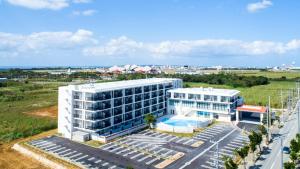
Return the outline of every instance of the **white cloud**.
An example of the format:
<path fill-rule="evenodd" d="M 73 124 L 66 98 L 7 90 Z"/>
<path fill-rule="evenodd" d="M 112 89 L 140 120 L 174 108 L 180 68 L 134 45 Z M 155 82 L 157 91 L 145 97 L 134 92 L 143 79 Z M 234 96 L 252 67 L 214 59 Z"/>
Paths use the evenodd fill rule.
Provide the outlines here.
<path fill-rule="evenodd" d="M 300 54 L 300 40 L 296 39 L 286 42 L 264 41 L 246 41 L 227 39 L 210 39 L 188 40 L 149 42 L 136 41 L 125 36 L 111 39 L 106 42 L 99 43 L 98 38 L 89 30 L 80 29 L 74 32 L 65 31 L 55 32 L 42 32 L 32 33 L 28 35 L 15 34 L 0 32 L 0 58 L 29 56 L 45 56 L 46 54 L 50 55 L 54 53 L 57 55 L 62 55 L 66 53 L 71 53 L 75 51 L 76 55 L 81 56 L 90 56 L 107 59 L 117 57 L 129 58 L 152 59 L 156 59 L 163 58 L 172 59 L 175 57 L 199 58 L 204 57 L 228 57 L 233 56 L 237 57 L 252 56 L 262 57 L 269 56 L 287 56 L 293 53 Z"/>
<path fill-rule="evenodd" d="M 0 32 L 0 57 L 16 56 L 24 53 L 28 54 L 45 53 L 49 51 L 66 50 L 72 50 L 88 46 L 97 44 L 97 40 L 93 38 L 93 33 L 87 30 L 80 29 L 75 32 L 45 32 L 33 33 L 29 35 L 20 35 Z"/>
<path fill-rule="evenodd" d="M 247 6 L 247 10 L 250 12 L 256 12 L 263 9 L 267 8 L 273 5 L 272 1 L 270 0 L 261 0 L 260 2 L 252 3 L 248 4 Z"/>
<path fill-rule="evenodd" d="M 73 0 L 73 3 L 90 3 L 94 0 Z"/>
<path fill-rule="evenodd" d="M 73 13 L 72 14 L 76 16 L 91 16 L 97 13 L 97 11 L 96 10 L 88 9 L 90 10 L 78 11 L 73 11 Z"/>
<path fill-rule="evenodd" d="M 116 39 L 109 40 L 106 44 L 91 47 L 87 47 L 83 50 L 83 54 L 89 56 L 97 56 L 101 57 L 112 56 L 144 56 L 157 58 L 188 57 L 218 56 L 251 56 L 276 55 L 283 55 L 293 51 L 300 51 L 300 40 L 293 40 L 287 43 L 267 41 L 255 41 L 249 42 L 237 40 L 215 39 L 190 40 L 174 41 L 164 41 L 156 43 L 151 43 L 139 42 L 128 38 L 124 36 Z"/>
<path fill-rule="evenodd" d="M 5 0 L 9 3 L 13 5 L 20 6 L 32 9 L 45 9 L 58 10 L 69 6 L 69 4 L 68 0 Z"/>

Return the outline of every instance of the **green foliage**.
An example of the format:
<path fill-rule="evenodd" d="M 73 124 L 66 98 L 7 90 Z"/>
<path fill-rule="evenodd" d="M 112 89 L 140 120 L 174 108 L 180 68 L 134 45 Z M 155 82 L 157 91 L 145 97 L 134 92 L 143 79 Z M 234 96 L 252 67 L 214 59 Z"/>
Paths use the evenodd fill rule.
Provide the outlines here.
<path fill-rule="evenodd" d="M 254 132 L 256 131 L 251 131 L 250 135 L 248 136 L 250 141 L 250 145 L 249 145 L 252 151 L 253 152 L 254 152 L 256 148 L 253 147 L 256 146 L 254 147 L 259 146 L 259 150 L 261 151 L 260 145 L 262 141 L 263 137 L 262 139 L 262 134 L 260 133 Z"/>
<path fill-rule="evenodd" d="M 295 163 L 291 162 L 285 162 L 284 165 L 284 169 L 295 169 L 296 167 Z"/>
<path fill-rule="evenodd" d="M 267 135 L 267 130 L 264 125 L 260 125 L 259 124 L 258 129 L 262 135 Z"/>
<path fill-rule="evenodd" d="M 28 82 L 14 82 L 9 86 L 0 88 L 0 142 L 7 142 L 19 138 L 31 136 L 57 127 L 57 119 L 43 117 L 32 116 L 25 113 L 28 112 L 47 107 L 52 106 L 57 104 L 57 90 L 58 85 L 39 85 Z"/>
<path fill-rule="evenodd" d="M 238 169 L 238 165 L 234 162 L 232 158 L 227 156 L 223 156 L 222 159 L 224 162 L 225 169 Z"/>
<path fill-rule="evenodd" d="M 147 114 L 145 117 L 146 124 L 147 123 L 150 127 L 150 124 L 154 124 L 156 121 L 156 117 L 155 119 L 154 115 L 151 114 Z"/>
<path fill-rule="evenodd" d="M 245 147 L 241 147 L 240 149 L 235 149 L 235 154 L 240 157 L 240 158 L 244 160 L 248 154 L 249 150 L 249 146 L 243 146 Z"/>

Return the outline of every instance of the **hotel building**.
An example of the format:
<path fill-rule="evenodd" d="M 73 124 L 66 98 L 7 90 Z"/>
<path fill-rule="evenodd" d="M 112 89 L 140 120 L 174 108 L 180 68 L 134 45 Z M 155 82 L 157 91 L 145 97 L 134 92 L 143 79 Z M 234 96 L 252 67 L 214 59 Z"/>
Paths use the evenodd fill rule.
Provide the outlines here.
<path fill-rule="evenodd" d="M 215 119 L 219 121 L 230 121 L 234 119 L 236 114 L 236 108 L 243 104 L 243 100 L 239 95 L 240 92 L 237 90 L 221 89 L 207 88 L 181 88 L 177 89 L 168 90 L 167 94 L 168 100 L 168 104 L 167 108 L 169 114 L 173 114 L 200 118 L 211 119 Z"/>
<path fill-rule="evenodd" d="M 145 127 L 144 116 L 151 113 L 157 117 L 167 114 L 167 108 L 166 94 L 167 90 L 178 88 L 182 87 L 182 79 L 160 78 L 149 78 L 151 79 L 146 79 L 122 81 L 102 83 L 64 86 L 59 88 L 59 99 L 58 132 L 62 134 L 66 138 L 83 141 L 89 139 L 97 140 L 105 142 L 110 139 L 126 134 Z"/>

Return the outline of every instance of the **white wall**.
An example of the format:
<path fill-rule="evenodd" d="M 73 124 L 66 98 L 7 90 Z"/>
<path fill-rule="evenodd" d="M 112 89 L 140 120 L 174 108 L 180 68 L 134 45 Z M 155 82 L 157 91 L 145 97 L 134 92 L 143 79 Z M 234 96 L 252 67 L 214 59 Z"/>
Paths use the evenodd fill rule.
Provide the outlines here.
<path fill-rule="evenodd" d="M 59 87 L 58 104 L 58 132 L 60 133 L 65 137 L 71 139 L 72 125 L 72 116 L 71 111 L 72 113 L 73 103 L 72 98 L 73 98 L 72 94 L 72 90 L 70 90 L 70 88 L 66 86 L 67 87 Z"/>

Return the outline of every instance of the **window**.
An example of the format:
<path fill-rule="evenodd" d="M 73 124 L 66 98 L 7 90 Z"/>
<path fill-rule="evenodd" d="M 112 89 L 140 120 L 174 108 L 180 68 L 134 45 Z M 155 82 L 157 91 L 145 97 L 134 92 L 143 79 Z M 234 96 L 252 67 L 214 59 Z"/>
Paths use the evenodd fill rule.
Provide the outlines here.
<path fill-rule="evenodd" d="M 221 96 L 221 102 L 229 102 L 229 97 L 223 96 Z"/>

